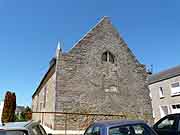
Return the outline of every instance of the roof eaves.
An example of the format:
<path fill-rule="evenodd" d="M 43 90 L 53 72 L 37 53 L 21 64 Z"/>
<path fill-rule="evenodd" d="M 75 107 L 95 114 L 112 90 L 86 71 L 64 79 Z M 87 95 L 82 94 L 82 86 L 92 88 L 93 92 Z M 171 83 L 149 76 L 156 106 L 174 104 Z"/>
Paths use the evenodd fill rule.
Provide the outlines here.
<path fill-rule="evenodd" d="M 39 89 L 48 75 L 51 70 L 56 64 L 56 62 L 54 63 L 50 66 L 48 70 L 43 77 L 37 88 L 33 94 L 32 97 L 33 99 L 34 97 L 39 90 Z"/>
<path fill-rule="evenodd" d="M 159 79 L 151 81 L 149 81 L 148 85 L 149 83 L 149 85 L 159 82 L 170 79 L 174 77 L 180 76 L 180 73 L 177 74 L 172 76 L 171 76 Z"/>
<path fill-rule="evenodd" d="M 180 74 L 180 66 L 176 66 L 176 67 L 171 68 L 160 72 L 152 75 L 148 77 L 148 83 L 151 84 L 159 82 L 165 80 L 175 77 L 179 76 Z"/>

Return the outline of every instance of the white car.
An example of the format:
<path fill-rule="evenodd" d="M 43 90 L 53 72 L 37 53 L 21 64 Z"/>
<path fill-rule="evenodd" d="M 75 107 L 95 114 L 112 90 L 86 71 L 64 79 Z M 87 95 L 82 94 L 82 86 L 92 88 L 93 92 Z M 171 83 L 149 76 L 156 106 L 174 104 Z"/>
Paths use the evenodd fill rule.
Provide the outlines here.
<path fill-rule="evenodd" d="M 46 131 L 44 129 L 40 124 L 41 123 L 33 121 L 29 121 L 27 122 L 14 122 L 2 124 L 0 127 L 0 135 L 47 135 Z M 50 135 L 52 134 L 47 134 Z"/>

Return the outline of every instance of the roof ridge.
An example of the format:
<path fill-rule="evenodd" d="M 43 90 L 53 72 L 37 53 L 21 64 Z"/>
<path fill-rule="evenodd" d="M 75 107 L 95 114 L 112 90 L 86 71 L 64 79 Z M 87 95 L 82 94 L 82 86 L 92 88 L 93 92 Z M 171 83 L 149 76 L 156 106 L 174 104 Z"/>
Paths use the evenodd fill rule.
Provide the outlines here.
<path fill-rule="evenodd" d="M 165 72 L 178 68 L 180 68 L 180 65 L 179 65 L 172 67 L 161 71 L 151 75 L 152 76 L 158 75 Z"/>
<path fill-rule="evenodd" d="M 167 69 L 155 74 L 149 76 L 148 79 L 148 83 L 151 84 L 165 80 L 175 77 L 179 75 L 180 75 L 180 65 L 177 65 L 177 66 Z"/>
<path fill-rule="evenodd" d="M 99 25 L 104 21 L 106 20 L 110 21 L 111 20 L 108 18 L 111 18 L 107 16 L 103 16 L 100 20 L 87 31 L 80 39 L 76 42 L 75 43 L 69 50 L 68 52 L 71 52 L 74 47 L 75 49 L 76 45 L 79 45 L 77 44 L 81 41 L 91 32 Z"/>

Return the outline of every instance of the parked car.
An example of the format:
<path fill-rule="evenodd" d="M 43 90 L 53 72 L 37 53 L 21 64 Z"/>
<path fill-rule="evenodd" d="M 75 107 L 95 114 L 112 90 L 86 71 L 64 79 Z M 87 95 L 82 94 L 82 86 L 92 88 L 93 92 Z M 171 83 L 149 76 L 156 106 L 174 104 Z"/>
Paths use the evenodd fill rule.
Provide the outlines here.
<path fill-rule="evenodd" d="M 33 121 L 29 121 L 27 122 L 15 122 L 2 124 L 0 127 L 0 135 L 47 135 L 46 131 L 44 129 L 40 124 L 41 123 Z"/>
<path fill-rule="evenodd" d="M 157 122 L 153 127 L 153 128 L 158 134 L 159 135 L 180 135 L 180 114 L 176 113 L 178 114 L 171 114 L 164 117 Z"/>
<path fill-rule="evenodd" d="M 126 120 L 119 120 L 117 121 L 106 121 L 96 122 L 89 126 L 85 132 L 84 135 L 157 135 L 156 132 L 145 123 L 142 121 L 132 120 L 134 121 Z"/>

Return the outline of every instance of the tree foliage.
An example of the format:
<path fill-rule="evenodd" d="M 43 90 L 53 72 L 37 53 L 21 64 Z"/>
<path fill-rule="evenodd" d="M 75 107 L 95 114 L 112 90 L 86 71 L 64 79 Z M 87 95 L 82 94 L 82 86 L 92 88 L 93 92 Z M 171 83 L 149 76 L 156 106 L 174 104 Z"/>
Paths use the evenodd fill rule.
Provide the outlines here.
<path fill-rule="evenodd" d="M 16 103 L 16 97 L 15 93 L 13 93 L 9 91 L 7 91 L 5 97 L 3 110 L 2 114 L 2 118 L 1 119 L 2 123 L 13 122 L 15 121 L 15 117 Z"/>
<path fill-rule="evenodd" d="M 30 107 L 28 105 L 25 109 L 25 119 L 27 120 L 31 120 L 32 118 L 32 111 Z"/>
<path fill-rule="evenodd" d="M 27 121 L 32 119 L 32 112 L 31 108 L 27 106 L 20 114 L 21 115 L 17 114 L 16 117 L 16 121 Z"/>

